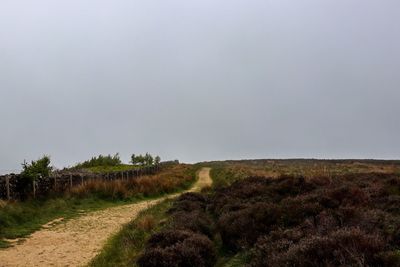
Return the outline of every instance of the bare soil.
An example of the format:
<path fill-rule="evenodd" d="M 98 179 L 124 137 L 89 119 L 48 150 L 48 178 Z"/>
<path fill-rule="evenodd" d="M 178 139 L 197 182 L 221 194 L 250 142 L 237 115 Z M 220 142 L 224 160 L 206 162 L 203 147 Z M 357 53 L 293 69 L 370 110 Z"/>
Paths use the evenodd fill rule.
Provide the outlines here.
<path fill-rule="evenodd" d="M 168 198 L 173 198 L 178 196 L 182 193 L 165 196 L 160 198 L 127 205 L 110 208 L 85 214 L 77 218 L 65 221 L 61 217 L 44 225 L 41 230 L 34 233 L 30 236 L 22 243 L 17 243 L 12 247 L 0 251 L 0 267 L 23 266 L 85 266 L 97 255 L 110 237 L 121 229 L 123 225 L 131 221 L 142 211 Z M 199 191 L 203 188 L 211 186 L 212 181 L 209 174 L 211 168 L 203 168 L 199 173 L 199 179 L 191 189 L 185 192 L 194 192 Z"/>

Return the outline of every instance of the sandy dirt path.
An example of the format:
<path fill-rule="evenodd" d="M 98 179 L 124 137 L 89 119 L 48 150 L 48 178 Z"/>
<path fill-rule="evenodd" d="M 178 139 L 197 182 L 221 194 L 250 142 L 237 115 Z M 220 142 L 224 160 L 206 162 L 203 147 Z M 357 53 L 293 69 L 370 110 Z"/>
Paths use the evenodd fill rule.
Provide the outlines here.
<path fill-rule="evenodd" d="M 110 208 L 104 210 L 92 212 L 74 219 L 63 222 L 59 219 L 55 220 L 56 224 L 49 223 L 44 225 L 43 229 L 36 232 L 27 238 L 25 242 L 16 245 L 8 249 L 0 250 L 0 267 L 25 266 L 83 266 L 88 264 L 100 251 L 105 244 L 108 238 L 119 231 L 123 225 L 135 218 L 140 212 L 168 198 L 178 197 L 180 194 L 167 195 L 168 196 L 152 200 L 121 206 Z M 194 192 L 199 191 L 203 188 L 211 185 L 212 181 L 209 174 L 211 168 L 204 168 L 200 170 L 198 180 L 191 189 L 185 192 Z"/>

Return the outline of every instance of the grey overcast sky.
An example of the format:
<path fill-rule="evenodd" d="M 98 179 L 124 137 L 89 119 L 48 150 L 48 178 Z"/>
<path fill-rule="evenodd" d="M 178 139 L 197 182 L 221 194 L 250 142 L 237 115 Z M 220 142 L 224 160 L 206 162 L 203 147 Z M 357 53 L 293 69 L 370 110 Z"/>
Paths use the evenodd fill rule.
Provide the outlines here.
<path fill-rule="evenodd" d="M 0 171 L 19 169 L 21 161 L 35 159 L 48 153 L 57 167 L 68 166 L 94 155 L 119 152 L 126 162 L 132 152 L 148 152 L 159 154 L 164 159 L 179 159 L 185 163 L 219 159 L 308 157 L 329 158 L 400 158 L 400 0 L 136 0 L 0 0 Z"/>

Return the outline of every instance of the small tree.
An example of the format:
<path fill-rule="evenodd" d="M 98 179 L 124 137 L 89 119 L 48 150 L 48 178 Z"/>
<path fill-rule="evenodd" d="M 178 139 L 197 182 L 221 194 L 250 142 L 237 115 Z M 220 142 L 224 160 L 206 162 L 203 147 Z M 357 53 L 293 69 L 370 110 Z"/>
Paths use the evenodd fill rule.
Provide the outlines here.
<path fill-rule="evenodd" d="M 88 168 L 100 166 L 117 166 L 122 164 L 122 162 L 120 158 L 119 153 L 114 154 L 116 155 L 110 155 L 104 156 L 100 154 L 100 155 L 96 157 L 92 157 L 91 159 L 75 165 L 74 168 L 78 169 L 83 168 Z"/>
<path fill-rule="evenodd" d="M 144 161 L 145 165 L 153 165 L 153 161 L 154 161 L 152 156 L 148 153 L 146 153 L 144 157 Z"/>
<path fill-rule="evenodd" d="M 130 162 L 134 165 L 138 164 L 137 163 L 137 159 L 135 154 L 132 154 L 131 157 L 131 161 Z"/>
<path fill-rule="evenodd" d="M 50 165 L 50 156 L 45 156 L 35 161 L 31 161 L 31 163 L 24 161 L 22 164 L 23 169 L 20 175 L 20 179 L 17 180 L 17 191 L 19 192 L 22 199 L 26 199 L 30 195 L 32 191 L 32 182 L 42 177 L 48 177 L 52 171 L 52 167 Z"/>
<path fill-rule="evenodd" d="M 160 161 L 161 160 L 159 156 L 156 156 L 154 159 L 153 156 L 151 154 L 147 153 L 144 155 L 140 154 L 138 155 L 132 154 L 131 159 L 131 163 L 134 165 L 151 165 L 158 164 Z"/>
<path fill-rule="evenodd" d="M 52 171 L 52 166 L 51 168 L 50 163 L 51 161 L 49 156 L 46 155 L 41 158 L 35 161 L 31 161 L 31 163 L 27 163 L 25 160 L 22 164 L 23 170 L 21 173 L 21 176 L 26 179 L 28 179 L 32 181 L 41 177 L 47 177 L 49 176 L 51 171 Z"/>
<path fill-rule="evenodd" d="M 144 165 L 145 163 L 145 159 L 143 155 L 140 155 L 136 156 L 136 164 L 140 165 Z"/>

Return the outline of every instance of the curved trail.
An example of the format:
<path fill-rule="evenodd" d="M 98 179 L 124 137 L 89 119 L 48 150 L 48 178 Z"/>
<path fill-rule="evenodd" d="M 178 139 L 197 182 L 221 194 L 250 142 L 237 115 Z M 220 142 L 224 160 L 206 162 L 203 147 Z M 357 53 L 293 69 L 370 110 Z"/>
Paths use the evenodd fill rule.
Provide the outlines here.
<path fill-rule="evenodd" d="M 69 220 L 64 223 L 59 223 L 53 227 L 51 223 L 46 224 L 42 229 L 34 233 L 26 239 L 26 241 L 8 249 L 0 250 L 0 267 L 23 266 L 83 266 L 89 263 L 91 259 L 98 254 L 108 238 L 120 230 L 123 225 L 129 222 L 133 219 L 142 211 L 168 198 L 173 198 L 178 196 L 183 193 L 178 193 L 152 200 L 127 205 L 104 209 L 104 210 L 92 212 L 74 219 Z M 191 189 L 184 192 L 194 192 L 199 191 L 203 188 L 211 185 L 212 181 L 209 174 L 211 168 L 203 168 L 199 173 L 198 180 Z"/>

